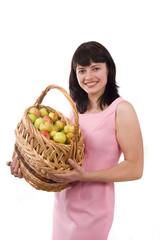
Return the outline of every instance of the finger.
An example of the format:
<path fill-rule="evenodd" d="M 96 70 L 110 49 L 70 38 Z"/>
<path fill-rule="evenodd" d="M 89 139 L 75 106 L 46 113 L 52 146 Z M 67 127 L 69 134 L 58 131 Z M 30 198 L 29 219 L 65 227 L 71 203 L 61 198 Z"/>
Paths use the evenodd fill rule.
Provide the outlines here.
<path fill-rule="evenodd" d="M 19 165 L 19 161 L 18 158 L 15 164 L 14 171 L 14 173 L 18 174 Z"/>
<path fill-rule="evenodd" d="M 48 173 L 50 174 L 47 174 L 48 177 L 58 183 L 60 182 L 64 182 L 64 178 L 63 180 L 62 177 L 57 176 L 57 178 L 55 175 Z"/>
<path fill-rule="evenodd" d="M 14 174 L 15 172 L 15 168 L 18 160 L 19 163 L 18 158 L 17 156 L 14 156 L 13 161 L 11 163 L 11 174 Z"/>
<path fill-rule="evenodd" d="M 19 167 L 18 172 L 18 176 L 19 178 L 23 178 L 23 175 Z"/>
<path fill-rule="evenodd" d="M 47 176 L 51 179 L 58 183 L 68 182 L 68 178 L 66 174 L 58 174 L 48 173 Z"/>
<path fill-rule="evenodd" d="M 71 159 L 68 160 L 70 165 L 74 168 L 77 169 L 80 167 L 76 162 Z"/>

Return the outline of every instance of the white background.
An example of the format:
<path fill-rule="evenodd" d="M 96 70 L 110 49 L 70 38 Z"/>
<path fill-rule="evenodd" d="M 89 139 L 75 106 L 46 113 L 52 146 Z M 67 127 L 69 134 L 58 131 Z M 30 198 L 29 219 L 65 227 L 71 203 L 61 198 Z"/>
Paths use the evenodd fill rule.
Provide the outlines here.
<path fill-rule="evenodd" d="M 110 234 L 109 240 L 160 240 L 160 232 L 159 228 L 160 218 L 160 196 L 159 192 L 160 174 L 159 146 L 160 120 L 159 114 L 160 46 L 159 26 L 160 20 L 158 0 L 116 0 L 108 1 L 83 0 L 79 1 L 73 0 L 63 0 L 59 1 L 49 0 L 44 1 L 40 0 L 16 0 L 12 1 L 6 0 L 1 0 L 0 5 L 0 106 L 0 141 L 1 155 L 0 168 L 1 172 L 0 177 L 1 194 L 0 199 L 0 218 L 1 224 L 0 239 L 7 240 L 11 239 L 22 240 L 46 240 L 51 239 L 52 227 L 52 215 L 54 194 L 41 191 L 37 191 L 24 181 L 13 177 L 6 165 L 6 161 L 11 160 L 15 138 L 14 130 L 24 111 L 27 107 L 33 105 L 41 92 L 49 84 L 57 84 L 63 87 L 68 91 L 68 80 L 72 55 L 78 46 L 83 42 L 93 40 L 100 42 L 109 50 L 117 66 L 117 81 L 120 86 L 120 95 L 132 103 L 138 115 L 143 134 L 145 155 L 145 164 L 143 178 L 135 182 L 116 183 L 116 202 L 114 222 Z M 51 90 L 43 101 L 66 115 L 70 106 L 66 99 L 55 90 Z"/>

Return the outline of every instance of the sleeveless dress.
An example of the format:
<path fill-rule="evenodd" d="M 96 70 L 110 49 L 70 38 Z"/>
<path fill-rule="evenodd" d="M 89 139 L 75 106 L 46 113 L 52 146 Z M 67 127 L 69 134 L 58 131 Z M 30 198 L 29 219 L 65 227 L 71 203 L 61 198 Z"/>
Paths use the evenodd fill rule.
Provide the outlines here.
<path fill-rule="evenodd" d="M 78 182 L 73 182 L 65 189 L 60 192 L 56 192 L 54 196 L 53 225 L 53 231 L 52 240 L 107 240 L 110 229 L 112 225 L 114 212 L 114 183 L 112 182 L 107 183 L 103 182 L 92 182 L 76 181 Z M 83 167 L 87 170 L 92 171 L 100 170 L 109 168 L 117 164 L 121 154 L 121 150 L 116 138 L 115 119 L 115 113 L 117 105 L 124 100 L 120 97 L 111 103 L 107 109 L 99 113 L 93 114 L 79 114 L 79 118 L 80 128 L 84 138 L 85 150 Z"/>

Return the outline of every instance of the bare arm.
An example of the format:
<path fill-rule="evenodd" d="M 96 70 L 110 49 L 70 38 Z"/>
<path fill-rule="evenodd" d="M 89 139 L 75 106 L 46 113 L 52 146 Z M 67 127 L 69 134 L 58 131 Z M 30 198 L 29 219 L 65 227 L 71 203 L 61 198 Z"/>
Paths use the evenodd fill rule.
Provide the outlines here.
<path fill-rule="evenodd" d="M 112 182 L 127 181 L 134 180 L 138 179 L 142 177 L 143 169 L 143 144 L 141 132 L 138 119 L 134 109 L 131 104 L 127 102 L 123 102 L 118 105 L 116 113 L 116 125 L 117 139 L 124 156 L 124 161 L 113 167 L 105 170 L 96 171 L 92 172 L 88 172 L 86 175 L 86 181 L 95 181 Z"/>

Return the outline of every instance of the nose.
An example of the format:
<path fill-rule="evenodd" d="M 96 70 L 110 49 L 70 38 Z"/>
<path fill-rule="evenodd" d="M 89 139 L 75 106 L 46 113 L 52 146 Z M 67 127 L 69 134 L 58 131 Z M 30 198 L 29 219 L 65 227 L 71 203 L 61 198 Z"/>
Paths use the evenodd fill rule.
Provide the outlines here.
<path fill-rule="evenodd" d="M 85 79 L 87 80 L 92 78 L 93 76 L 92 72 L 89 68 L 87 71 L 86 69 L 86 74 Z"/>

